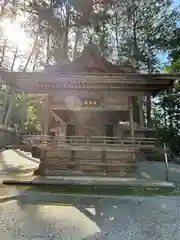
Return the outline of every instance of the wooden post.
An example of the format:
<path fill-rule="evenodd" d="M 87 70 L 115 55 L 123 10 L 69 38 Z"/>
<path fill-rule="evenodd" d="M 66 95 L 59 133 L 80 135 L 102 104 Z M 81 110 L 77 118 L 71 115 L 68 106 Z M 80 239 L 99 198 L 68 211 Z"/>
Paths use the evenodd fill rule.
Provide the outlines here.
<path fill-rule="evenodd" d="M 27 119 L 28 104 L 28 99 L 26 98 L 22 100 L 21 107 L 21 114 L 20 125 L 20 129 L 21 133 L 24 133 L 25 129 L 25 122 Z"/>
<path fill-rule="evenodd" d="M 167 147 L 165 143 L 164 144 L 164 151 L 165 161 L 166 175 L 166 181 L 170 180 L 169 179 L 168 168 L 168 158 Z"/>
<path fill-rule="evenodd" d="M 139 102 L 139 107 L 140 121 L 140 127 L 143 128 L 145 124 L 144 121 L 144 115 L 143 110 L 142 97 L 140 97 L 138 98 Z"/>
<path fill-rule="evenodd" d="M 40 102 L 43 100 L 40 100 L 36 102 L 35 101 L 37 112 L 36 111 L 37 117 L 38 121 L 39 120 L 41 132 L 45 131 L 44 130 L 44 121 L 43 116 L 44 118 L 43 114 L 44 108 L 43 110 L 44 104 L 45 103 Z"/>
<path fill-rule="evenodd" d="M 5 92 L 4 93 L 3 105 L 1 111 L 0 122 L 2 125 L 4 120 L 5 120 L 7 112 L 6 111 L 7 106 L 9 98 L 9 95 L 11 88 L 10 86 L 9 89 Z"/>
<path fill-rule="evenodd" d="M 6 95 L 4 97 L 3 108 L 4 112 L 6 110 L 7 102 L 8 102 L 8 98 L 10 91 L 8 88 L 8 92 L 7 90 L 4 94 Z"/>
<path fill-rule="evenodd" d="M 129 97 L 129 104 L 130 118 L 130 127 L 132 140 L 132 144 L 134 145 L 135 137 L 134 120 L 133 108 L 132 97 Z M 135 160 L 135 154 L 133 149 L 133 160 Z"/>
<path fill-rule="evenodd" d="M 6 115 L 5 113 L 4 125 L 7 126 L 9 122 L 12 112 L 15 100 L 15 97 L 12 95 L 11 94 L 8 108 Z"/>
<path fill-rule="evenodd" d="M 43 131 L 44 135 L 48 135 L 49 125 L 49 116 L 50 118 L 49 111 L 49 99 L 48 94 L 47 97 L 46 95 L 44 99 L 43 114 L 44 118 L 43 119 Z"/>

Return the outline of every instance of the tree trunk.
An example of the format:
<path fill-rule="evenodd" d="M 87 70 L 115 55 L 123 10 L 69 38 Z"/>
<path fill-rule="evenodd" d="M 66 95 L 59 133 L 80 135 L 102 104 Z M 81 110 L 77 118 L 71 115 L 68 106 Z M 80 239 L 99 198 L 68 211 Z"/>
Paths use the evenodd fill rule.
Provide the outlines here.
<path fill-rule="evenodd" d="M 40 51 L 39 50 L 39 46 L 38 46 L 35 56 L 34 63 L 32 69 L 33 73 L 35 71 L 36 67 L 37 60 L 39 56 Z"/>
<path fill-rule="evenodd" d="M 66 16 L 65 25 L 64 40 L 64 45 L 65 51 L 68 55 L 68 38 L 69 32 L 70 18 L 70 9 L 68 3 L 66 5 Z"/>
<path fill-rule="evenodd" d="M 116 35 L 115 39 L 116 43 L 117 55 L 118 53 L 117 64 L 121 63 L 120 62 L 120 48 L 119 43 L 118 28 L 118 15 L 117 17 L 118 12 L 116 10 L 115 13 L 115 37 Z"/>
<path fill-rule="evenodd" d="M 25 72 L 26 71 L 32 56 L 33 56 L 34 52 L 35 51 L 38 40 L 38 36 L 37 35 L 33 45 L 32 49 L 29 55 L 26 63 L 24 67 L 23 72 Z"/>
<path fill-rule="evenodd" d="M 15 62 L 17 57 L 18 50 L 17 46 L 15 52 L 13 59 L 13 61 L 11 67 L 11 71 L 13 71 Z"/>
<path fill-rule="evenodd" d="M 80 30 L 78 26 L 77 29 L 75 31 L 75 35 L 74 46 L 72 54 L 72 60 L 73 62 L 76 58 L 77 52 L 77 46 L 79 38 L 80 32 Z"/>
<path fill-rule="evenodd" d="M 133 31 L 133 49 L 132 54 L 135 61 L 137 71 L 138 69 L 139 71 L 139 63 L 138 46 L 137 34 L 136 30 L 137 32 L 136 25 L 136 8 L 134 5 L 133 10 L 133 14 L 132 12 L 133 16 L 132 15 L 133 19 L 133 27 L 132 25 Z M 133 106 L 134 120 L 136 123 L 140 125 L 140 108 L 139 103 L 140 105 L 138 97 L 134 96 L 133 97 Z"/>
<path fill-rule="evenodd" d="M 152 107 L 151 96 L 148 96 L 147 99 L 147 127 L 151 128 L 152 126 L 152 117 L 151 119 Z M 150 43 L 149 38 L 149 33 L 147 30 L 147 37 L 148 53 L 148 58 L 149 56 L 147 64 L 148 69 L 148 73 L 149 73 L 153 72 L 153 68 L 151 58 L 151 47 L 149 41 Z"/>
<path fill-rule="evenodd" d="M 0 63 L 0 67 L 2 67 L 4 61 L 5 53 L 7 46 L 7 37 L 4 41 L 3 49 L 2 50 Z"/>

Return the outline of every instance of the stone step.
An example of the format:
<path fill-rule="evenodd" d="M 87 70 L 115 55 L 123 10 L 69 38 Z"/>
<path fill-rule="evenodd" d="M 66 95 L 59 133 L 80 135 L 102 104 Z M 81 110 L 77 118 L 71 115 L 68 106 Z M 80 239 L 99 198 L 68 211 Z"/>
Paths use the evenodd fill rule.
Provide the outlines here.
<path fill-rule="evenodd" d="M 60 176 L 64 175 L 75 176 L 87 176 L 85 177 L 92 176 L 98 176 L 119 177 L 137 177 L 137 175 L 136 171 L 105 171 L 99 171 L 83 170 L 85 171 L 78 169 L 73 170 L 65 169 L 46 169 L 45 171 L 45 175 L 48 176 Z"/>

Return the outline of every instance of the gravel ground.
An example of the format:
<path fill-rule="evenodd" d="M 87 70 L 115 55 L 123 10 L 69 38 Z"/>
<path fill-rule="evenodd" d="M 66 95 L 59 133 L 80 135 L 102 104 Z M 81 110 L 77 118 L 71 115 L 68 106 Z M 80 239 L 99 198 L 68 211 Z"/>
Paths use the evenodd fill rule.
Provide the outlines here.
<path fill-rule="evenodd" d="M 60 194 L 55 195 L 49 194 L 44 195 L 39 192 L 30 192 L 17 198 L 19 200 L 14 200 L 4 203 L 0 202 L 0 239 L 5 240 L 41 240 L 39 239 L 49 240 L 103 240 L 179 240 L 180 238 L 180 204 L 179 197 L 139 197 L 101 198 L 72 196 L 63 196 Z M 26 172 L 26 169 L 34 169 L 38 164 L 38 160 L 32 158 L 27 154 L 25 157 L 21 152 L 9 150 L 1 154 L 0 173 L 9 174 L 13 168 L 15 172 Z M 145 163 L 141 170 L 151 175 L 153 173 L 164 178 L 162 174 L 164 171 L 159 163 L 156 167 L 150 168 L 148 163 L 148 168 Z M 0 184 L 0 197 L 15 195 L 18 193 L 17 189 L 11 188 L 6 188 Z M 180 172 L 178 168 L 172 175 L 176 175 L 176 179 L 179 180 Z M 177 166 L 171 166 L 172 169 Z"/>
<path fill-rule="evenodd" d="M 31 197 L 26 196 L 19 201 L 11 201 L 0 205 L 0 239 L 7 240 L 48 239 L 61 239 L 76 240 L 80 239 L 87 240 L 93 240 L 97 239 L 108 240 L 118 239 L 127 240 L 180 240 L 180 207 L 179 198 L 175 197 L 141 197 L 100 198 L 91 198 L 74 196 L 50 195 L 42 195 L 39 193 L 31 193 Z M 35 203 L 38 198 L 39 201 Z M 66 206 L 67 203 L 71 205 Z M 29 199 L 29 202 L 25 201 Z"/>

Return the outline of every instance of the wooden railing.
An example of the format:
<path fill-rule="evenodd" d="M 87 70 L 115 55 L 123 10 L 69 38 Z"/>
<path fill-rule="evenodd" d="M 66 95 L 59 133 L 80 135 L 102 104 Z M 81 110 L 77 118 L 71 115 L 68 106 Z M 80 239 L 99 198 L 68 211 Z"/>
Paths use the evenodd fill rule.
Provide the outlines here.
<path fill-rule="evenodd" d="M 138 147 L 136 146 L 143 147 L 148 147 L 146 146 L 152 147 L 155 143 L 155 138 L 141 138 L 137 137 L 134 139 L 130 138 L 132 137 L 122 139 L 117 137 L 94 136 L 93 137 L 77 136 L 73 136 L 67 137 L 63 139 L 62 137 L 54 137 L 42 135 L 27 135 L 22 138 L 23 145 L 24 144 L 30 145 L 34 146 L 53 145 L 57 147 L 60 146 L 68 145 L 75 146 L 102 146 L 123 147 L 129 147 L 127 146 L 133 147 L 131 146 Z"/>

